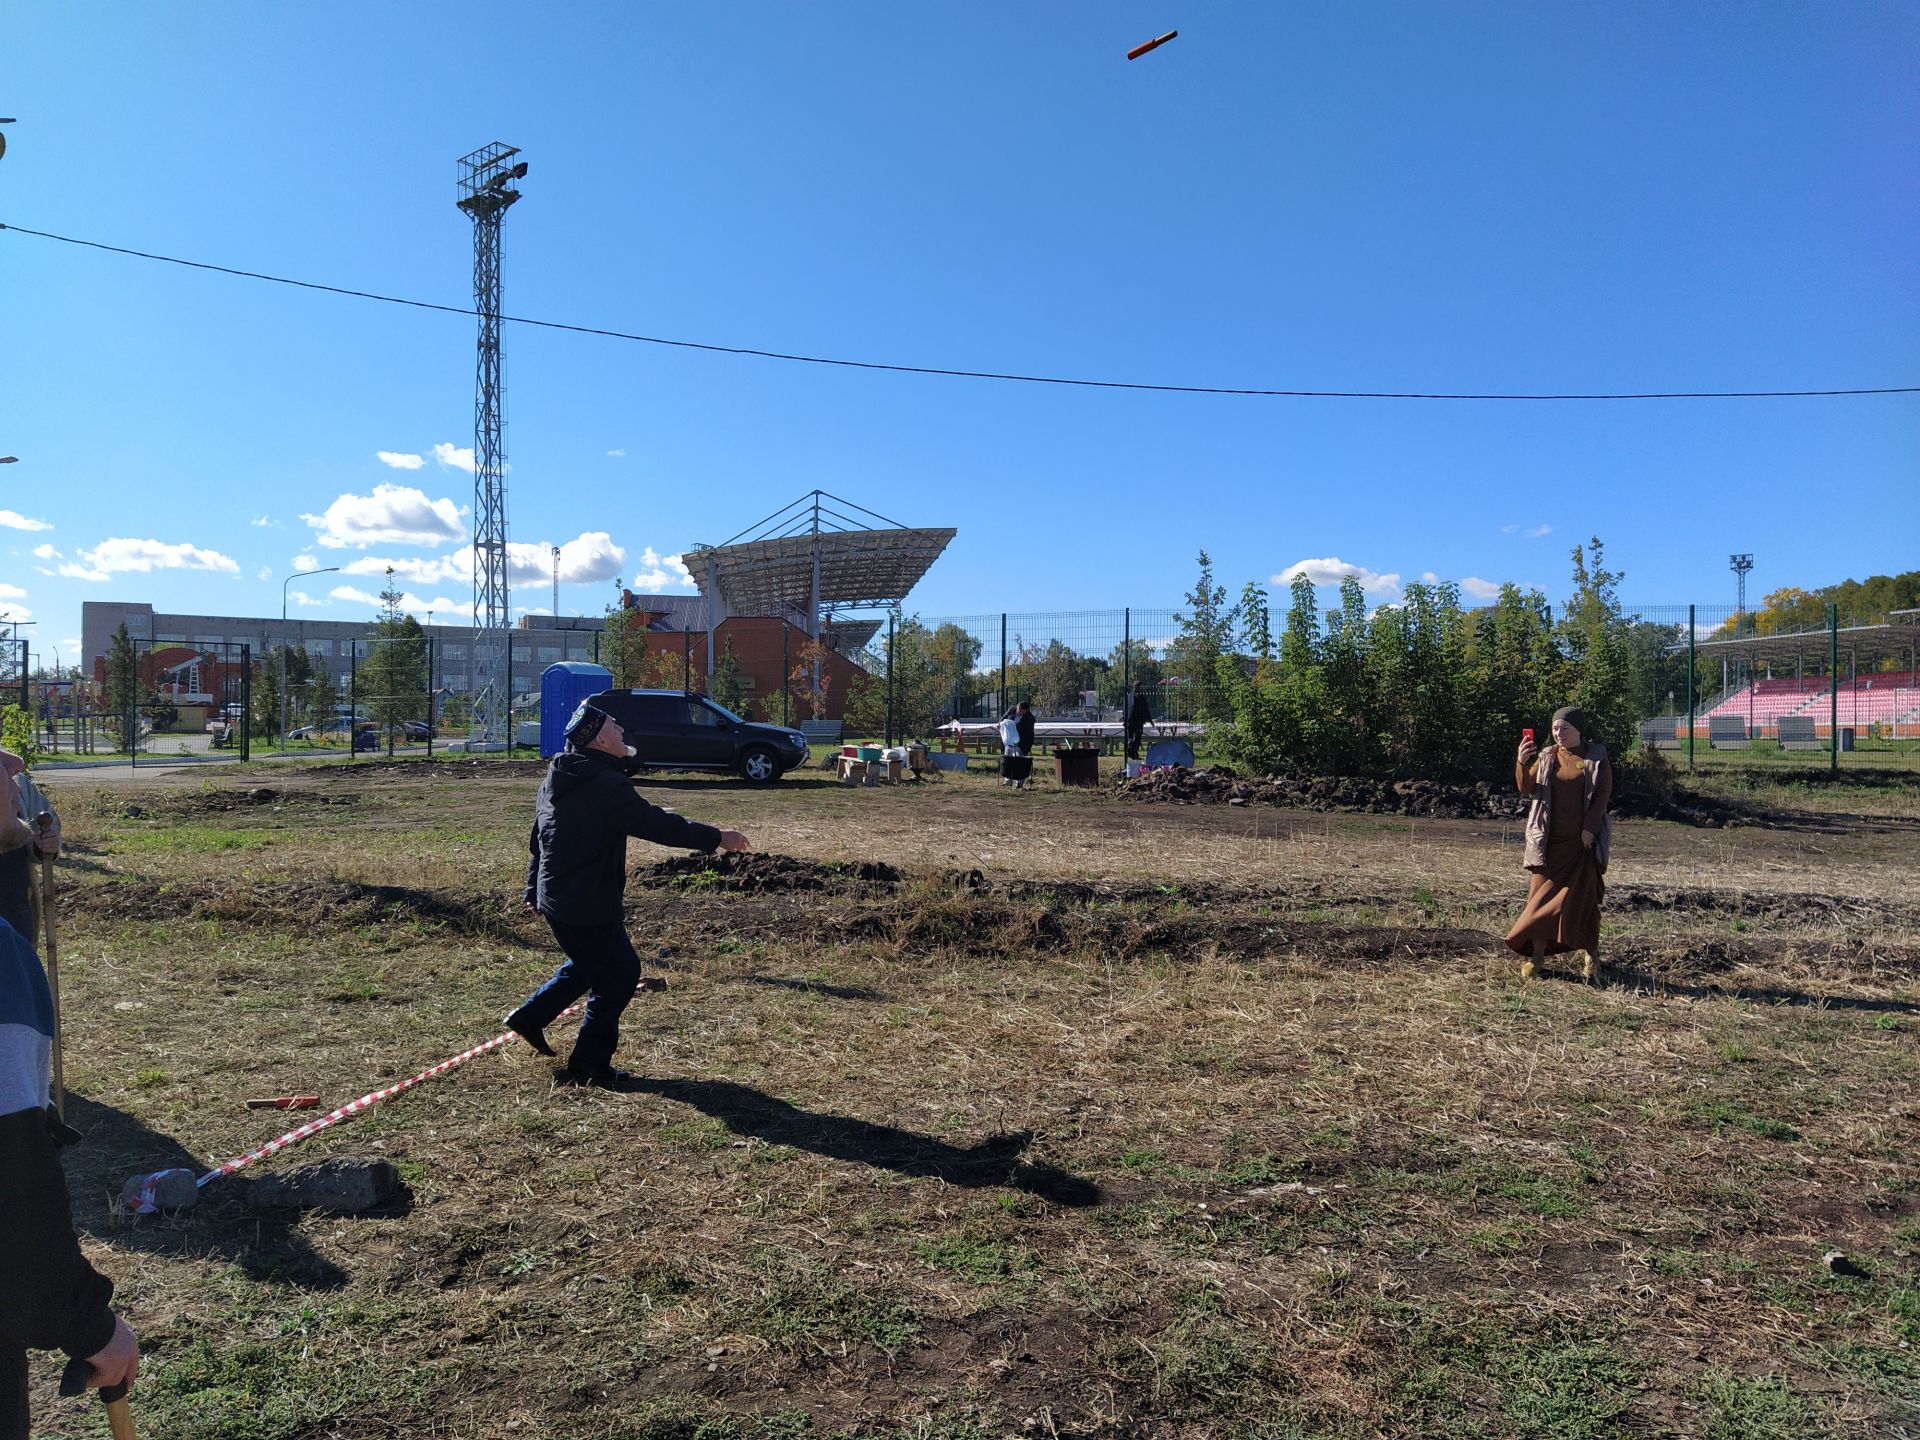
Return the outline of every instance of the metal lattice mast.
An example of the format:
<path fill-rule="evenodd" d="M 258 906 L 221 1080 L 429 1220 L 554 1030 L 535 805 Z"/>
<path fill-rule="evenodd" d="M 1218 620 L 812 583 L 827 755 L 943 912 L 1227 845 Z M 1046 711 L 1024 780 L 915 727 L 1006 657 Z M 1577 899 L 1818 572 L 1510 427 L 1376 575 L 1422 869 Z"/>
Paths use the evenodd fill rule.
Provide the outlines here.
<path fill-rule="evenodd" d="M 457 205 L 472 219 L 474 230 L 474 305 L 479 321 L 476 354 L 473 527 L 474 636 L 472 677 L 474 707 L 469 749 L 500 749 L 510 744 L 510 620 L 508 586 L 508 547 L 505 493 L 505 404 L 499 330 L 502 300 L 501 241 L 504 213 L 521 197 L 511 183 L 527 174 L 527 163 L 514 161 L 518 149 L 495 142 L 459 160 Z"/>
<path fill-rule="evenodd" d="M 551 551 L 553 600 L 552 609 L 552 614 L 557 618 L 560 612 L 560 584 L 561 550 L 559 546 L 553 546 Z"/>

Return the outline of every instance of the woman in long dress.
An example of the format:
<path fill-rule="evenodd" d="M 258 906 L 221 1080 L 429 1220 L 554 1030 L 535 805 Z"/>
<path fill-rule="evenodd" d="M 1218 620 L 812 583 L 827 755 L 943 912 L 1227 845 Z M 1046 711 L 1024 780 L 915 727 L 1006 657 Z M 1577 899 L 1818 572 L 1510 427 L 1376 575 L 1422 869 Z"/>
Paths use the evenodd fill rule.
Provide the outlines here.
<path fill-rule="evenodd" d="M 1526 825 L 1523 864 L 1530 876 L 1526 904 L 1506 937 L 1506 944 L 1521 957 L 1521 975 L 1531 979 L 1547 955 L 1581 951 L 1583 979 L 1594 979 L 1598 968 L 1600 912 L 1610 851 L 1609 803 L 1614 778 L 1605 746 L 1591 736 L 1587 717 L 1578 707 L 1567 707 L 1554 714 L 1549 747 L 1538 752 L 1530 736 L 1524 737 L 1516 756 L 1516 786 L 1531 802 Z"/>

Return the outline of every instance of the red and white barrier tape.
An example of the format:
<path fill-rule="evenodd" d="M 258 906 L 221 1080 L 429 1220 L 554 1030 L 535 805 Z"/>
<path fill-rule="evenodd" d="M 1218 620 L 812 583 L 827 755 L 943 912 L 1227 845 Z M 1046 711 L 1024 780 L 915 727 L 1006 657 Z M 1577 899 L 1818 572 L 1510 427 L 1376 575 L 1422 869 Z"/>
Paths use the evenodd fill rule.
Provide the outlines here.
<path fill-rule="evenodd" d="M 445 1073 L 470 1060 L 498 1048 L 516 1037 L 516 1032 L 508 1029 L 492 1039 L 445 1060 L 393 1085 L 369 1093 L 238 1157 L 199 1177 L 195 1186 L 199 1188 L 354 1116 L 427 1080 Z M 586 1002 L 582 1000 L 562 1011 L 558 1019 L 580 1011 Z"/>

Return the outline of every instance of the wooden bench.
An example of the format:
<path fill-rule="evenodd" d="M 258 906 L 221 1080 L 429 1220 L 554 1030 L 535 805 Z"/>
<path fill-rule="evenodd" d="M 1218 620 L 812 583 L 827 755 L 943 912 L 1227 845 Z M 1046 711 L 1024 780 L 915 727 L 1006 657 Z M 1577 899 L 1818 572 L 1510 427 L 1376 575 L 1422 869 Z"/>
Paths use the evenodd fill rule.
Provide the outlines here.
<path fill-rule="evenodd" d="M 837 720 L 815 719 L 801 722 L 798 728 L 810 746 L 817 745 L 838 745 L 842 742 L 843 722 Z"/>
<path fill-rule="evenodd" d="M 1681 747 L 1680 730 L 1683 721 L 1676 717 L 1663 717 L 1640 722 L 1639 731 L 1641 742 L 1646 748 L 1677 749 Z"/>
<path fill-rule="evenodd" d="M 1780 717 L 1777 723 L 1777 737 L 1783 750 L 1825 750 L 1829 748 L 1829 741 L 1821 739 L 1817 735 L 1815 718 L 1810 715 L 1790 715 Z"/>
<path fill-rule="evenodd" d="M 1747 749 L 1750 744 L 1746 720 L 1738 716 L 1712 716 L 1709 721 L 1709 744 L 1712 749 Z"/>

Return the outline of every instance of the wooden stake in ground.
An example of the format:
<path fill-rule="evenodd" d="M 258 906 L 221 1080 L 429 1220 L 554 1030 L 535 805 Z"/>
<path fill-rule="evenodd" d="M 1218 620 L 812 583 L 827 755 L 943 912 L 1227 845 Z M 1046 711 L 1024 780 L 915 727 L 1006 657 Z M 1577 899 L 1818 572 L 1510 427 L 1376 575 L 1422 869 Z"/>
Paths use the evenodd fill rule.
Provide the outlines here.
<path fill-rule="evenodd" d="M 43 852 L 40 856 L 41 875 L 40 908 L 46 967 L 54 1014 L 52 1046 L 54 1106 L 64 1122 L 64 1086 L 61 1007 L 53 901 L 54 893 L 52 857 Z M 53 815 L 44 809 L 37 817 L 37 834 L 43 838 L 52 833 Z"/>

